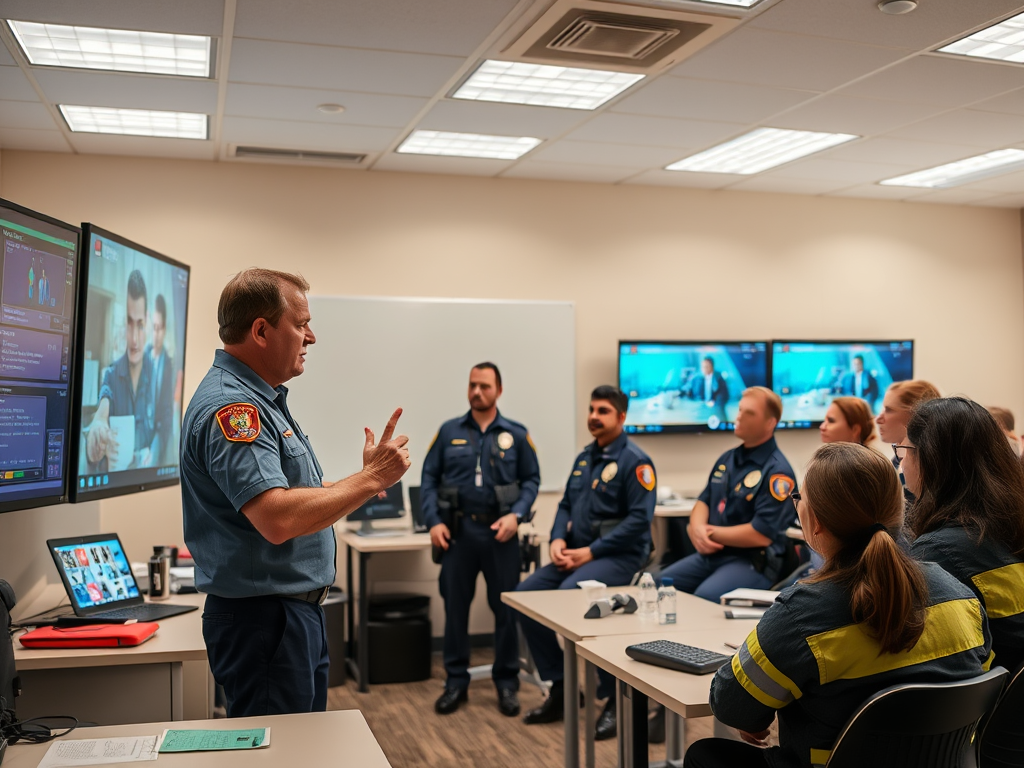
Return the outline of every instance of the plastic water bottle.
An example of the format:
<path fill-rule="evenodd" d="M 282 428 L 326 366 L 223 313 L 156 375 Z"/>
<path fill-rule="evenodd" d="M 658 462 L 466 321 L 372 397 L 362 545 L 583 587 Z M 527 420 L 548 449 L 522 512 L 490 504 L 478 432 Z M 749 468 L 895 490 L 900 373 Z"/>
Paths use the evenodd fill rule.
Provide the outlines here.
<path fill-rule="evenodd" d="M 666 577 L 661 579 L 662 585 L 657 591 L 657 602 L 659 618 L 659 625 L 676 624 L 676 591 L 673 585 L 673 578 Z"/>
<path fill-rule="evenodd" d="M 642 618 L 652 618 L 657 615 L 658 591 L 653 576 L 646 571 L 642 576 L 639 582 L 640 593 L 639 598 L 639 612 Z"/>

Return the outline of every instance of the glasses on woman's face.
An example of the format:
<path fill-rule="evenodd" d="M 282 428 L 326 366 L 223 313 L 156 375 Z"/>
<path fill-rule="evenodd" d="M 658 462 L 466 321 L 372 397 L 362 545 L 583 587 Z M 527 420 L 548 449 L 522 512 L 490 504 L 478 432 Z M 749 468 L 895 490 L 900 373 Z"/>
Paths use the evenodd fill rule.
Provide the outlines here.
<path fill-rule="evenodd" d="M 908 450 L 916 450 L 915 446 L 896 444 L 891 444 L 896 459 L 900 462 L 905 458 Z"/>
<path fill-rule="evenodd" d="M 800 501 L 802 497 L 800 492 L 794 492 L 790 494 L 790 498 L 792 499 L 794 507 L 798 510 L 798 506 Z"/>

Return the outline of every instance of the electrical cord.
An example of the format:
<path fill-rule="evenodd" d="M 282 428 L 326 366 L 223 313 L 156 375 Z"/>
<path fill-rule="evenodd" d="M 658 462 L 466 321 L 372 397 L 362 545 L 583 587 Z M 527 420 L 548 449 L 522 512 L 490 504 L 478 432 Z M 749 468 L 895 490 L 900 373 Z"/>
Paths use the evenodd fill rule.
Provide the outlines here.
<path fill-rule="evenodd" d="M 29 617 L 22 618 L 10 625 L 12 630 L 19 629 L 25 629 L 31 627 L 38 626 L 38 622 L 45 621 L 53 621 L 57 616 L 49 615 L 57 612 L 66 607 L 70 607 L 70 600 L 65 596 L 57 605 L 45 611 L 41 612 Z"/>
<path fill-rule="evenodd" d="M 7 699 L 0 696 L 0 740 L 5 740 L 9 744 L 15 744 L 21 742 L 36 744 L 46 743 L 56 738 L 68 735 L 78 727 L 79 723 L 78 719 L 72 716 L 52 716 L 31 718 L 24 721 L 18 721 L 13 710 L 7 709 Z M 51 724 L 51 721 L 64 721 Z"/>

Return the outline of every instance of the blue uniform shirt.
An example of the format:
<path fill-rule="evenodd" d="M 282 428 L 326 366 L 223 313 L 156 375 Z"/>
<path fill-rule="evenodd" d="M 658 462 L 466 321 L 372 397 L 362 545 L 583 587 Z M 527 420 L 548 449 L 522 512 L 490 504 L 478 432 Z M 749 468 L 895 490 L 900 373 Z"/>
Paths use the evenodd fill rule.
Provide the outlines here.
<path fill-rule="evenodd" d="M 577 456 L 562 499 L 557 510 L 550 540 L 563 539 L 571 549 L 589 546 L 595 559 L 620 554 L 646 554 L 651 548 L 651 528 L 656 500 L 656 480 L 652 460 L 624 433 L 603 449 L 594 442 Z M 621 521 L 602 537 L 600 527 L 604 521 Z"/>
<path fill-rule="evenodd" d="M 486 514 L 499 512 L 493 486 L 520 482 L 520 494 L 511 509 L 520 519 L 528 518 L 539 489 L 540 475 L 536 452 L 524 425 L 501 416 L 500 411 L 483 435 L 470 410 L 463 416 L 445 422 L 432 443 L 423 464 L 421 484 L 421 508 L 427 527 L 433 527 L 441 522 L 438 512 L 437 491 L 442 486 L 458 487 L 460 505 L 464 512 Z M 481 487 L 475 485 L 477 465 L 481 471 Z"/>
<path fill-rule="evenodd" d="M 784 551 L 786 543 L 785 530 L 796 518 L 795 508 L 789 497 L 797 489 L 792 468 L 772 437 L 766 442 L 750 450 L 741 445 L 723 454 L 716 462 L 705 488 L 698 499 L 709 506 L 709 525 L 732 526 L 750 523 L 757 532 L 773 540 L 772 551 L 779 555 Z"/>
<path fill-rule="evenodd" d="M 308 592 L 334 582 L 336 544 L 332 527 L 276 545 L 267 541 L 240 510 L 247 502 L 270 488 L 321 487 L 323 473 L 308 439 L 291 416 L 287 404 L 287 387 L 270 388 L 251 368 L 222 350 L 216 352 L 214 363 L 193 396 L 186 413 L 181 434 L 181 483 L 185 541 L 196 563 L 196 588 L 202 592 L 230 598 Z"/>
<path fill-rule="evenodd" d="M 109 416 L 134 416 L 135 436 L 134 451 L 136 455 L 144 448 L 150 447 L 156 431 L 156 420 L 155 405 L 152 395 L 152 380 L 153 370 L 151 356 L 144 351 L 141 369 L 137 386 L 133 389 L 127 352 L 104 370 L 98 400 L 109 399 Z M 90 471 L 107 471 L 107 459 L 105 455 L 97 464 L 90 464 Z M 134 468 L 138 466 L 134 457 L 130 466 Z"/>

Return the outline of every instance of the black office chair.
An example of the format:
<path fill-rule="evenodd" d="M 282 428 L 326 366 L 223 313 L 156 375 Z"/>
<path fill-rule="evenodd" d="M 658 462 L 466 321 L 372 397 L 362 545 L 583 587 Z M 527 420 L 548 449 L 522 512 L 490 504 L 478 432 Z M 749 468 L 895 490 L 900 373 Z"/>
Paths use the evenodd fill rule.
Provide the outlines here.
<path fill-rule="evenodd" d="M 974 738 L 979 721 L 995 706 L 1008 674 L 1001 666 L 977 677 L 951 683 L 898 685 L 883 690 L 868 699 L 842 730 L 825 768 L 863 768 L 867 766 L 898 766 L 902 768 L 974 768 L 976 764 Z"/>
<path fill-rule="evenodd" d="M 1024 768 L 1024 665 L 1011 678 L 989 719 L 983 724 L 979 741 L 979 768 Z"/>

